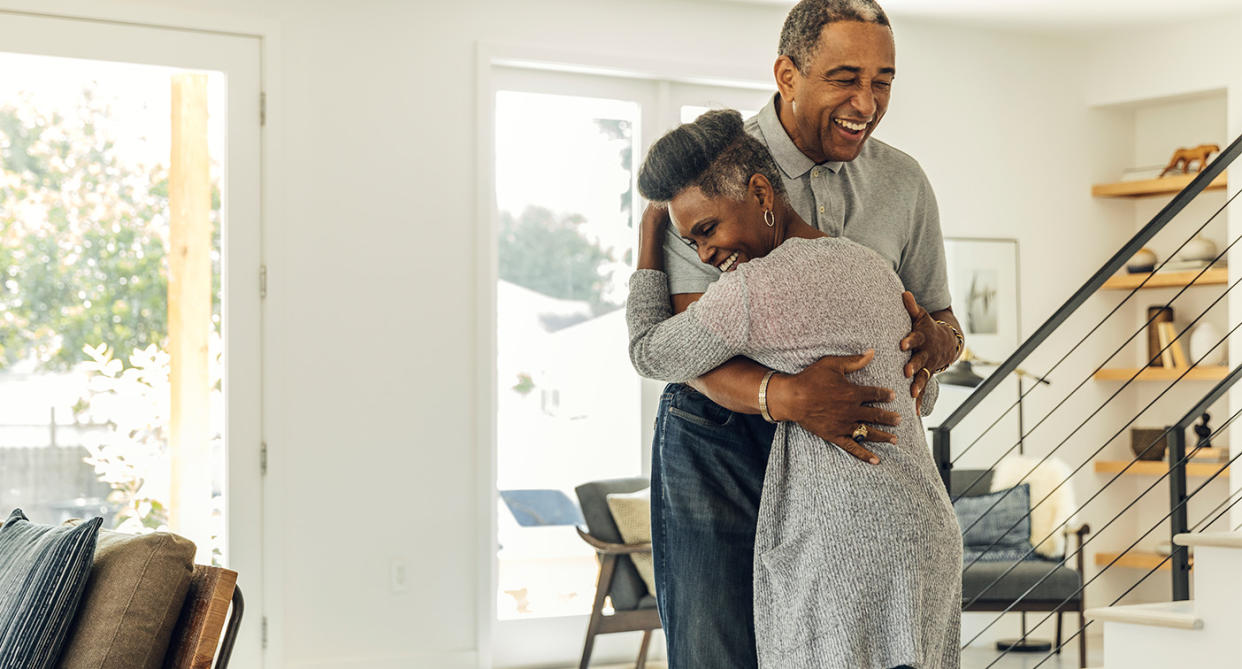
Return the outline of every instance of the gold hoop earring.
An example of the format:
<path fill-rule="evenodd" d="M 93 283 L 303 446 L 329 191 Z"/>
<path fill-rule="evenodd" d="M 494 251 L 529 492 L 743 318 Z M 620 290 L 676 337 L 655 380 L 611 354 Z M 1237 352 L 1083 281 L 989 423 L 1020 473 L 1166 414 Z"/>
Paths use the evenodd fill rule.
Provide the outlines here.
<path fill-rule="evenodd" d="M 769 228 L 774 227 L 775 219 L 773 211 L 769 209 L 764 211 L 763 218 L 765 223 Z"/>

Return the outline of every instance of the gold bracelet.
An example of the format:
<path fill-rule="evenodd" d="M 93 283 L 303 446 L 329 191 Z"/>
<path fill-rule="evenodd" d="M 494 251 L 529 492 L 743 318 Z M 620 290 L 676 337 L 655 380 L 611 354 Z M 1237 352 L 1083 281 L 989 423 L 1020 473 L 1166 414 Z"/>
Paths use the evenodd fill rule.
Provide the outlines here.
<path fill-rule="evenodd" d="M 775 373 L 775 370 L 771 370 L 766 373 L 761 382 L 758 393 L 758 402 L 761 416 L 769 423 L 778 423 L 772 417 L 769 412 L 767 402 L 767 387 L 770 380 Z"/>
<path fill-rule="evenodd" d="M 948 327 L 952 332 L 955 338 L 956 342 L 955 350 L 952 358 L 949 363 L 931 373 L 938 374 L 944 371 L 956 361 L 963 351 L 964 345 L 964 337 L 960 331 L 951 324 L 941 320 L 934 320 L 937 324 Z"/>

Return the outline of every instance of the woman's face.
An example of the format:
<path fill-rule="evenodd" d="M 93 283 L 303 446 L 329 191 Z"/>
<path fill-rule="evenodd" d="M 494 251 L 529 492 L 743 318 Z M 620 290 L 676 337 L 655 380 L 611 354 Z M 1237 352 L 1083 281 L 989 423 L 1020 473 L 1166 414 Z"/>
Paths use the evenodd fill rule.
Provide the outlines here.
<path fill-rule="evenodd" d="M 671 221 L 680 236 L 695 247 L 701 261 L 724 271 L 731 271 L 741 264 L 755 258 L 762 257 L 772 250 L 776 231 L 764 223 L 765 208 L 752 189 L 742 202 L 725 196 L 707 197 L 697 186 L 682 190 L 670 201 L 668 207 Z"/>

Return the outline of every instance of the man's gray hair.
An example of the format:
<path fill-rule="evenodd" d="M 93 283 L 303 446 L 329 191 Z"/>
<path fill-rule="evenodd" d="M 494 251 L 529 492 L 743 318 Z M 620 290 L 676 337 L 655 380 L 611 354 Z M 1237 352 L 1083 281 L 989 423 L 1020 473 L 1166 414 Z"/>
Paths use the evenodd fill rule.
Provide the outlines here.
<path fill-rule="evenodd" d="M 817 50 L 823 28 L 829 24 L 845 21 L 872 23 L 891 27 L 888 17 L 875 0 L 802 0 L 789 11 L 780 36 L 778 55 L 788 56 L 802 74 L 806 75 Z"/>

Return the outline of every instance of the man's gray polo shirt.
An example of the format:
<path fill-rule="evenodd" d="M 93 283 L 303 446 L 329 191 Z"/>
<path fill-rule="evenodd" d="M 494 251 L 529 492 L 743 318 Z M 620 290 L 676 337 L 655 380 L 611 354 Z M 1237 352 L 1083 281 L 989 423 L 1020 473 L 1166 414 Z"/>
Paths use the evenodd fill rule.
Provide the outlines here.
<path fill-rule="evenodd" d="M 830 236 L 844 236 L 876 251 L 888 260 L 904 285 L 930 313 L 950 307 L 944 248 L 935 196 L 923 171 L 915 159 L 873 137 L 867 139 L 859 156 L 851 162 L 829 162 L 816 165 L 797 148 L 779 121 L 775 97 L 755 116 L 745 121 L 745 130 L 767 146 L 781 172 L 790 204 L 801 217 Z M 717 268 L 704 264 L 670 224 L 664 245 L 671 294 L 701 293 L 722 274 Z"/>

